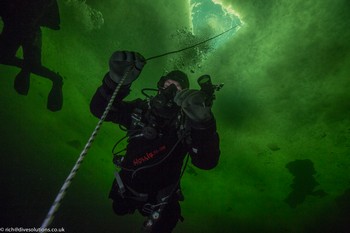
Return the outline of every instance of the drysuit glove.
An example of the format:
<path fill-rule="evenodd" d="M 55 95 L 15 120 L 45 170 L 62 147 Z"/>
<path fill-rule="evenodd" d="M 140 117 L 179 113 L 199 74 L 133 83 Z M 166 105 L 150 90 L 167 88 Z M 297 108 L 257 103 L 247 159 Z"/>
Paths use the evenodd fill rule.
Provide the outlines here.
<path fill-rule="evenodd" d="M 109 63 L 109 75 L 112 80 L 116 83 L 120 83 L 122 80 L 126 72 L 128 72 L 128 73 L 124 81 L 123 80 L 123 85 L 128 85 L 130 84 L 137 79 L 146 63 L 145 58 L 140 54 L 136 52 L 122 51 L 115 51 L 110 58 Z"/>
<path fill-rule="evenodd" d="M 182 108 L 182 109 L 189 118 L 193 121 L 197 123 L 204 123 L 209 121 L 213 119 L 213 115 L 211 111 L 211 106 L 206 106 L 206 101 L 208 97 L 203 91 L 195 90 L 185 89 L 181 91 L 180 91 L 175 95 L 174 102 Z"/>

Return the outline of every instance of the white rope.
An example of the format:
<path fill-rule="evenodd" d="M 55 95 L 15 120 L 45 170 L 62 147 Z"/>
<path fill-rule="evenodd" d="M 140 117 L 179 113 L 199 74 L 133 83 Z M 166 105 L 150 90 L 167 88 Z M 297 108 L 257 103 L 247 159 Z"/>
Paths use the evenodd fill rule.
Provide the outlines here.
<path fill-rule="evenodd" d="M 47 228 L 51 223 L 64 197 L 66 192 L 77 172 L 80 166 L 88 152 L 100 128 L 112 106 L 115 99 L 121 87 L 129 73 L 134 67 L 135 66 L 132 66 L 126 72 L 114 91 L 104 112 L 98 123 L 85 146 L 74 166 L 70 173 L 66 179 L 54 201 L 46 217 L 41 226 L 41 229 Z"/>

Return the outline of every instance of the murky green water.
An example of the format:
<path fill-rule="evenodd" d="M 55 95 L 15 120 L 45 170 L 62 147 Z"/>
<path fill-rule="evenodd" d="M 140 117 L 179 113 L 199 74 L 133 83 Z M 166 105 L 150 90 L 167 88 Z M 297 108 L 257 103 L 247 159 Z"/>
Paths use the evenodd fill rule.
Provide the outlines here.
<path fill-rule="evenodd" d="M 199 66 L 192 52 L 152 60 L 146 65 L 140 78 L 134 84 L 130 99 L 140 95 L 141 87 L 153 87 L 165 70 L 170 69 L 182 59 L 187 62 L 181 66 L 188 69 L 192 87 L 197 88 L 196 79 L 203 74 L 211 74 L 214 83 L 225 83 L 224 88 L 218 93 L 214 108 L 221 140 L 221 162 L 213 171 L 202 171 L 192 166 L 188 167 L 182 182 L 185 200 L 182 204 L 184 222 L 179 224 L 174 232 L 232 232 L 243 233 L 280 232 L 297 233 L 326 232 L 344 232 L 350 207 L 349 195 L 350 183 L 349 169 L 350 163 L 350 59 L 349 54 L 350 42 L 350 4 L 344 0 L 280 1 L 226 0 L 245 22 L 244 26 L 216 49 L 208 49 Z M 1 226 L 39 227 L 56 195 L 98 121 L 89 113 L 89 102 L 107 69 L 109 57 L 114 50 L 135 50 L 147 57 L 178 49 L 186 43 L 185 33 L 177 30 L 191 27 L 188 1 L 59 1 L 61 16 L 61 30 L 55 31 L 43 28 L 42 64 L 64 76 L 64 103 L 61 111 L 51 112 L 45 108 L 51 82 L 32 74 L 28 97 L 19 95 L 13 90 L 13 79 L 20 69 L 0 64 L 1 145 L 0 150 L 0 194 Z M 105 123 L 67 193 L 51 227 L 65 227 L 66 232 L 137 232 L 142 221 L 139 215 L 120 217 L 114 215 L 107 196 L 113 179 L 112 146 L 123 134 L 116 125 Z"/>

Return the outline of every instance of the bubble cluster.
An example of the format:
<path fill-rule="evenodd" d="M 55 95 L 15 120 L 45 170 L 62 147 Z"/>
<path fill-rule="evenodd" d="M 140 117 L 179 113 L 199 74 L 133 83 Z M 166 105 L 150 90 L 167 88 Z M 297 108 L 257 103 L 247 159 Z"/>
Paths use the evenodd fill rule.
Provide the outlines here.
<path fill-rule="evenodd" d="M 76 11 L 74 15 L 77 21 L 84 25 L 84 29 L 88 31 L 99 29 L 104 25 L 104 18 L 102 13 L 88 5 L 85 0 L 66 0 L 66 5 L 70 7 L 75 11 Z"/>

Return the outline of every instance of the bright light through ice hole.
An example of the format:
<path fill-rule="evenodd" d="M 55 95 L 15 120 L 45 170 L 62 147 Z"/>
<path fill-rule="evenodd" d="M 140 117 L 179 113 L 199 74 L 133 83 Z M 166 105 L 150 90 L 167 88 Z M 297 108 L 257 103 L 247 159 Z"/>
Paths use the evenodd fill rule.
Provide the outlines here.
<path fill-rule="evenodd" d="M 191 7 L 192 25 L 192 32 L 195 36 L 206 37 L 211 37 L 221 33 L 233 27 L 237 26 L 237 27 L 225 34 L 211 42 L 212 47 L 217 47 L 221 44 L 227 41 L 239 28 L 237 25 L 243 24 L 238 15 L 233 12 L 233 10 L 225 8 L 218 0 L 190 0 Z"/>
<path fill-rule="evenodd" d="M 189 0 L 191 15 L 191 20 L 192 24 L 190 29 L 186 28 L 178 29 L 172 36 L 172 38 L 178 40 L 178 48 L 185 48 L 192 47 L 192 49 L 187 49 L 179 53 L 175 56 L 169 57 L 168 64 L 165 69 L 166 72 L 172 69 L 188 70 L 192 73 L 195 73 L 201 69 L 203 62 L 207 59 L 209 54 L 223 44 L 227 42 L 240 27 L 243 24 L 238 14 L 234 12 L 231 8 L 225 8 L 220 2 L 220 0 Z M 233 29 L 206 43 L 200 43 L 206 40 L 222 33 L 230 29 Z M 198 44 L 197 46 L 193 47 L 191 46 Z"/>

